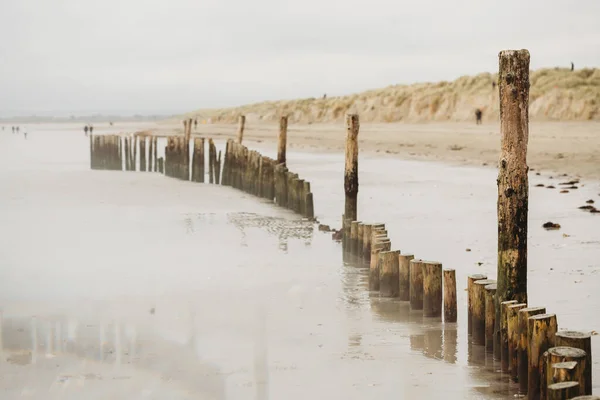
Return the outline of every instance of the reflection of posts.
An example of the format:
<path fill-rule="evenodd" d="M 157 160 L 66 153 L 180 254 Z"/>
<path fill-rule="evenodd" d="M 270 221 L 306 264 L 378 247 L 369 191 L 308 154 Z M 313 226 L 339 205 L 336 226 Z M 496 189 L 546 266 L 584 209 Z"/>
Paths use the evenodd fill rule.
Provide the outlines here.
<path fill-rule="evenodd" d="M 444 360 L 449 363 L 455 363 L 457 359 L 457 332 L 456 327 L 452 328 L 444 327 L 444 334 L 443 339 L 444 337 L 443 346 L 444 356 Z"/>
<path fill-rule="evenodd" d="M 442 336 L 443 334 L 441 329 L 430 329 L 425 332 L 424 339 L 424 355 L 430 358 L 438 359 L 442 359 Z"/>

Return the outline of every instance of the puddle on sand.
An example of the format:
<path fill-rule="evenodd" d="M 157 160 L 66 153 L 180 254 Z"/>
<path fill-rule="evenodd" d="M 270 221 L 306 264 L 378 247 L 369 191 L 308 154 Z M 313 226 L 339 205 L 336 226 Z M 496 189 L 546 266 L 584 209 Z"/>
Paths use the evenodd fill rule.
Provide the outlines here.
<path fill-rule="evenodd" d="M 398 397 L 451 398 L 508 398 L 515 391 L 498 373 L 481 346 L 468 346 L 464 324 L 464 298 L 459 278 L 474 271 L 475 257 L 492 257 L 487 240 L 474 228 L 473 219 L 489 219 L 487 184 L 472 190 L 480 200 L 465 200 L 462 184 L 481 181 L 478 170 L 467 169 L 457 182 L 442 166 L 422 165 L 423 180 L 401 173 L 387 161 L 361 160 L 361 212 L 370 219 L 386 221 L 393 243 L 400 239 L 407 249 L 419 242 L 418 252 L 457 268 L 459 292 L 459 324 L 443 324 L 409 311 L 406 304 L 372 296 L 368 291 L 366 270 L 342 264 L 341 247 L 313 225 L 282 209 L 229 188 L 183 182 L 149 173 L 89 171 L 87 140 L 74 134 L 53 132 L 47 136 L 31 134 L 26 144 L 11 136 L 1 138 L 0 185 L 9 189 L 0 193 L 0 237 L 2 241 L 0 299 L 4 310 L 3 337 L 5 355 L 32 349 L 31 315 L 37 315 L 37 367 L 40 382 L 47 378 L 43 368 L 51 359 L 64 366 L 53 373 L 74 376 L 89 374 L 116 377 L 123 389 L 146 390 L 156 382 L 168 397 L 185 398 L 181 391 L 203 398 L 305 398 L 309 396 L 350 399 Z M 310 180 L 315 196 L 315 208 L 320 219 L 335 226 L 342 203 L 341 167 L 338 159 L 291 153 L 292 168 Z M 467 203 L 457 209 L 437 206 L 440 198 Z M 431 190 L 444 173 L 450 175 L 443 185 L 448 195 Z M 423 199 L 428 199 L 427 213 L 412 212 Z M 108 374 L 116 364 L 128 369 L 126 374 Z M 458 219 L 464 228 L 458 236 L 453 228 Z M 53 358 L 44 357 L 51 342 Z M 391 188 L 389 182 L 408 182 Z M 56 336 L 64 337 L 57 349 Z M 464 247 L 475 249 L 465 254 Z M 63 327 L 57 334 L 56 323 Z"/>

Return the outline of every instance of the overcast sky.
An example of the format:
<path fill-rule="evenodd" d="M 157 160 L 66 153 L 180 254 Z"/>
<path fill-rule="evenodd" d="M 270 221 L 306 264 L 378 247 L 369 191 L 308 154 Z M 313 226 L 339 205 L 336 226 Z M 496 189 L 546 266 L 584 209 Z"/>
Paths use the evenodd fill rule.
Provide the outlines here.
<path fill-rule="evenodd" d="M 75 111 L 171 113 L 206 107 L 219 107 L 273 99 L 345 94 L 392 84 L 453 79 L 462 75 L 497 70 L 497 51 L 507 48 L 528 48 L 532 54 L 531 68 L 566 66 L 573 60 L 576 67 L 600 66 L 600 0 L 507 0 L 497 1 L 475 0 L 251 0 L 0 0 L 0 115 Z"/>

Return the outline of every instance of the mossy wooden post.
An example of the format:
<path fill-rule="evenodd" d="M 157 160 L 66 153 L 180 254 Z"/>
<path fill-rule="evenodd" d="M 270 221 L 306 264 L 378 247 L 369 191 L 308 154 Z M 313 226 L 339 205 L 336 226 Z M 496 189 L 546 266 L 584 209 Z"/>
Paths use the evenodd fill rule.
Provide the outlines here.
<path fill-rule="evenodd" d="M 527 159 L 529 88 L 529 66 L 530 56 L 527 50 L 512 51 L 508 50 L 499 53 L 499 79 L 501 151 L 499 163 L 497 212 L 498 218 L 498 251 L 497 274 L 498 285 L 496 307 L 496 330 L 500 330 L 500 304 L 507 300 L 516 300 L 520 303 L 527 303 L 527 253 L 528 211 L 528 174 Z"/>
<path fill-rule="evenodd" d="M 139 145 L 140 143 L 140 171 L 142 172 L 146 172 L 146 167 L 147 169 L 146 162 L 146 137 L 141 135 Z"/>
<path fill-rule="evenodd" d="M 442 273 L 442 264 L 437 262 L 423 261 L 423 317 L 441 317 L 442 313 L 443 290 Z"/>
<path fill-rule="evenodd" d="M 355 262 L 356 253 L 358 244 L 358 226 L 360 222 L 361 221 L 352 221 L 350 227 L 350 254 L 352 257 L 350 261 Z"/>
<path fill-rule="evenodd" d="M 314 220 L 314 211 L 313 194 L 314 193 L 310 192 L 305 195 L 306 210 L 305 215 L 306 219 L 307 218 L 310 220 Z"/>
<path fill-rule="evenodd" d="M 586 351 L 577 348 L 562 346 L 549 348 L 544 354 L 542 369 L 541 397 L 546 394 L 544 389 L 552 384 L 567 381 L 575 381 L 580 383 L 580 393 L 577 395 L 584 395 L 585 387 L 585 377 L 583 373 L 586 367 Z M 555 370 L 554 365 L 565 362 L 576 362 L 575 366 L 571 368 L 564 368 L 561 370 Z"/>
<path fill-rule="evenodd" d="M 453 323 L 457 321 L 457 303 L 456 282 L 455 269 L 444 269 L 443 272 L 443 278 L 444 292 L 443 296 L 444 302 L 444 322 Z"/>
<path fill-rule="evenodd" d="M 500 328 L 499 332 L 500 344 L 500 352 L 501 372 L 508 372 L 509 365 L 508 350 L 508 344 L 507 321 L 508 307 L 515 304 L 519 304 L 517 300 L 509 300 L 501 303 L 500 306 L 501 311 L 500 315 L 501 321 L 499 322 Z"/>
<path fill-rule="evenodd" d="M 304 191 L 305 187 L 304 183 L 306 182 L 302 179 L 298 179 L 297 183 L 298 206 L 296 212 L 302 215 L 304 215 L 305 211 L 305 193 Z M 358 235 L 356 238 L 356 245 L 358 242 Z M 356 253 L 356 248 L 355 251 Z"/>
<path fill-rule="evenodd" d="M 198 159 L 199 166 L 199 182 L 204 184 L 205 180 L 205 140 L 204 138 L 200 138 L 199 149 L 199 161 Z"/>
<path fill-rule="evenodd" d="M 472 316 L 473 292 L 474 288 L 473 286 L 474 282 L 478 280 L 487 279 L 487 275 L 481 274 L 474 274 L 469 276 L 468 277 L 468 282 L 467 286 L 468 296 L 468 308 L 467 323 L 467 327 L 468 335 L 472 335 Z"/>
<path fill-rule="evenodd" d="M 528 387 L 528 370 L 529 366 L 528 361 L 528 319 L 533 316 L 546 313 L 546 307 L 527 307 L 519 310 L 518 315 L 518 327 L 517 327 L 519 339 L 519 346 L 517 351 L 518 363 L 519 392 L 523 395 L 527 393 Z"/>
<path fill-rule="evenodd" d="M 399 254 L 398 258 L 399 260 L 399 300 L 404 301 L 410 301 L 410 262 L 414 259 L 414 255 L 410 254 Z"/>
<path fill-rule="evenodd" d="M 240 115 L 238 121 L 238 130 L 237 134 L 238 138 L 238 143 L 242 145 L 244 132 L 245 127 L 245 123 L 246 119 L 245 115 Z"/>
<path fill-rule="evenodd" d="M 201 169 L 200 162 L 200 154 L 201 138 L 194 138 L 193 146 L 192 165 L 192 181 L 196 182 L 200 182 L 200 174 L 201 176 L 200 167 Z"/>
<path fill-rule="evenodd" d="M 410 289 L 409 287 L 410 295 L 410 306 L 412 310 L 423 310 L 423 260 L 418 259 L 414 259 L 410 261 Z"/>
<path fill-rule="evenodd" d="M 494 284 L 486 285 L 484 289 L 485 289 L 485 348 L 487 352 L 493 352 L 494 344 L 496 339 L 494 335 L 495 311 L 495 296 L 497 288 L 497 284 L 495 282 Z"/>
<path fill-rule="evenodd" d="M 356 260 L 355 261 L 357 265 L 357 266 L 361 266 L 362 262 L 363 255 L 362 250 L 363 252 L 363 243 L 364 227 L 364 223 L 360 221 L 357 225 L 357 235 L 355 253 Z"/>
<path fill-rule="evenodd" d="M 518 331 L 518 323 L 519 311 L 527 307 L 527 305 L 523 303 L 516 304 L 513 304 L 507 307 L 507 316 L 506 314 L 507 323 L 508 355 L 508 371 L 512 380 L 518 383 L 518 350 L 520 337 Z"/>
<path fill-rule="evenodd" d="M 541 391 L 540 387 L 542 380 L 541 381 L 542 356 L 549 348 L 554 347 L 556 333 L 558 328 L 556 314 L 539 314 L 533 316 L 528 319 L 528 388 L 527 395 L 529 400 L 535 400 L 540 399 Z"/>
<path fill-rule="evenodd" d="M 481 279 L 473 282 L 472 309 L 472 343 L 475 345 L 485 346 L 485 332 L 486 310 L 485 293 L 486 295 L 485 287 L 488 285 L 495 284 L 497 281 L 490 279 Z"/>
<path fill-rule="evenodd" d="M 363 226 L 362 245 L 362 251 L 361 249 L 362 256 L 362 260 L 360 260 L 359 264 L 364 264 L 370 261 L 370 255 L 371 235 L 373 224 L 364 224 Z"/>
<path fill-rule="evenodd" d="M 586 352 L 586 358 L 585 367 L 583 371 L 585 384 L 583 394 L 588 395 L 592 395 L 592 358 L 591 337 L 590 333 L 575 331 L 566 331 L 558 331 L 556 334 L 556 346 L 566 346 L 580 349 Z"/>
<path fill-rule="evenodd" d="M 382 259 L 380 274 L 379 278 L 380 284 L 380 296 L 393 298 L 398 296 L 398 285 L 399 281 L 398 274 L 399 273 L 398 266 L 398 256 L 400 253 L 399 249 L 398 250 L 390 251 L 381 252 L 379 255 Z"/>
<path fill-rule="evenodd" d="M 278 140 L 277 163 L 286 165 L 286 154 L 287 138 L 288 116 L 280 116 L 279 133 Z"/>
<path fill-rule="evenodd" d="M 164 159 L 165 158 L 161 157 L 157 159 L 158 168 L 158 172 L 162 174 L 163 172 L 164 174 Z"/>
<path fill-rule="evenodd" d="M 577 398 L 579 391 L 579 386 L 578 382 L 562 382 L 553 384 L 548 387 L 547 400 L 567 400 Z"/>
<path fill-rule="evenodd" d="M 158 162 L 157 152 L 158 146 L 158 139 L 157 137 L 153 137 L 154 146 L 153 150 L 154 168 L 154 172 L 157 172 L 158 170 L 157 162 Z"/>
<path fill-rule="evenodd" d="M 359 188 L 358 173 L 358 146 L 359 118 L 357 114 L 350 114 L 346 116 L 346 127 L 347 131 L 345 151 L 345 164 L 344 179 L 345 201 L 345 209 L 344 214 L 345 218 L 353 221 L 357 220 L 357 197 Z"/>

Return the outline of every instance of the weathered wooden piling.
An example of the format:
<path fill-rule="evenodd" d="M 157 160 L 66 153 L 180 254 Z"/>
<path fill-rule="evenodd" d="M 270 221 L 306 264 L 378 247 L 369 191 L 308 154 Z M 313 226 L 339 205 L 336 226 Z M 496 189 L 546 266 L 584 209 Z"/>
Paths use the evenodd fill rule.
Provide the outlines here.
<path fill-rule="evenodd" d="M 154 168 L 154 172 L 157 172 L 158 170 L 158 165 L 157 167 L 158 161 L 157 153 L 158 145 L 158 139 L 156 136 L 152 138 L 154 144 L 153 149 Z"/>
<path fill-rule="evenodd" d="M 518 323 L 519 311 L 527 307 L 523 302 L 519 304 L 508 305 L 506 317 L 508 346 L 508 371 L 512 380 L 518 383 L 518 350 L 520 337 L 518 331 Z"/>
<path fill-rule="evenodd" d="M 546 313 L 546 307 L 527 307 L 519 310 L 518 315 L 518 328 L 517 326 L 519 340 L 519 344 L 517 352 L 518 362 L 518 372 L 519 390 L 520 394 L 526 394 L 528 389 L 528 371 L 529 367 L 528 358 L 528 319 L 533 316 Z"/>
<path fill-rule="evenodd" d="M 410 306 L 412 310 L 423 310 L 423 260 L 419 259 L 412 259 L 409 264 L 410 282 L 410 286 L 409 290 L 410 298 Z"/>
<path fill-rule="evenodd" d="M 468 296 L 468 307 L 467 326 L 467 330 L 469 335 L 473 334 L 472 333 L 472 311 L 473 297 L 474 293 L 473 292 L 474 288 L 473 285 L 475 281 L 480 280 L 487 279 L 487 275 L 481 274 L 474 274 L 469 276 L 468 277 L 468 282 L 467 286 Z"/>
<path fill-rule="evenodd" d="M 313 193 L 311 192 L 307 193 L 306 193 L 305 197 L 306 209 L 305 213 L 305 217 L 311 220 L 315 219 L 314 218 L 314 212 Z"/>
<path fill-rule="evenodd" d="M 345 209 L 344 214 L 345 218 L 353 221 L 357 220 L 357 197 L 359 188 L 358 175 L 358 146 L 359 118 L 357 114 L 348 114 L 346 117 L 346 127 L 347 131 L 345 153 L 344 189 L 345 191 Z"/>
<path fill-rule="evenodd" d="M 153 171 L 153 163 L 155 162 L 153 159 L 154 142 L 153 137 L 148 137 L 149 141 L 148 160 L 148 171 L 151 172 Z"/>
<path fill-rule="evenodd" d="M 142 172 L 146 172 L 146 138 L 145 136 L 141 136 L 139 141 L 140 149 L 140 171 Z"/>
<path fill-rule="evenodd" d="M 164 159 L 165 158 L 161 157 L 157 159 L 158 163 L 158 172 L 160 173 L 164 173 Z"/>
<path fill-rule="evenodd" d="M 484 289 L 485 289 L 485 348 L 487 352 L 493 352 L 494 344 L 497 340 L 499 342 L 494 334 L 495 314 L 495 294 L 497 289 L 497 285 L 495 282 L 494 284 L 486 285 Z"/>
<path fill-rule="evenodd" d="M 500 322 L 500 304 L 507 300 L 516 300 L 520 303 L 527 303 L 527 249 L 528 195 L 527 158 L 529 90 L 529 66 L 530 56 L 527 50 L 512 51 L 508 50 L 499 53 L 499 78 L 501 153 L 499 162 L 497 211 L 498 217 L 498 251 L 497 274 L 498 283 L 496 307 L 496 325 Z M 497 330 L 501 327 L 497 325 Z"/>
<path fill-rule="evenodd" d="M 215 173 L 214 174 L 215 159 L 214 161 L 215 156 L 213 148 L 214 148 L 214 144 L 212 139 L 209 139 L 208 148 L 209 146 L 209 162 L 208 160 L 209 168 L 209 183 L 212 184 L 214 183 L 214 179 Z"/>
<path fill-rule="evenodd" d="M 585 384 L 583 394 L 588 395 L 592 395 L 592 358 L 591 337 L 590 333 L 575 331 L 566 331 L 558 331 L 556 334 L 556 346 L 566 346 L 580 349 L 586 352 L 586 358 L 585 367 L 583 371 Z"/>
<path fill-rule="evenodd" d="M 576 398 L 579 394 L 579 386 L 578 382 L 562 382 L 553 384 L 548 387 L 547 400 L 567 400 Z"/>
<path fill-rule="evenodd" d="M 500 351 L 501 371 L 504 372 L 508 372 L 509 365 L 508 350 L 508 342 L 507 321 L 508 307 L 512 305 L 519 304 L 517 300 L 509 300 L 501 303 L 500 306 L 501 311 L 500 316 L 501 320 L 499 323 L 500 328 L 499 332 L 500 344 Z M 496 293 L 496 301 L 497 299 L 497 291 Z"/>
<path fill-rule="evenodd" d="M 472 292 L 472 324 L 471 322 L 472 330 L 472 343 L 475 345 L 485 346 L 485 312 L 486 311 L 485 306 L 485 288 L 487 285 L 496 284 L 496 281 L 491 279 L 484 279 L 480 280 L 473 281 Z"/>
<path fill-rule="evenodd" d="M 378 238 L 376 232 L 373 232 L 372 235 L 371 255 L 369 277 L 369 291 L 378 291 L 380 287 L 379 274 L 378 256 L 379 252 L 386 250 L 388 243 L 391 246 L 389 239 Z"/>
<path fill-rule="evenodd" d="M 125 137 L 124 140 L 124 149 L 125 165 L 125 169 L 126 171 L 130 171 L 131 169 L 131 164 L 130 166 L 131 161 L 129 156 L 130 152 L 129 147 L 130 147 L 129 142 L 130 141 L 128 137 Z"/>
<path fill-rule="evenodd" d="M 215 184 L 220 184 L 221 174 L 221 150 L 220 152 L 219 150 L 218 155 L 216 158 L 214 171 L 215 173 Z"/>
<path fill-rule="evenodd" d="M 359 222 L 357 226 L 357 235 L 356 244 L 355 255 L 356 259 L 355 261 L 358 266 L 360 266 L 362 261 L 363 255 L 363 247 L 364 225 L 365 225 L 363 222 Z"/>
<path fill-rule="evenodd" d="M 286 154 L 287 138 L 288 116 L 280 116 L 279 133 L 278 140 L 277 163 L 286 165 Z"/>
<path fill-rule="evenodd" d="M 442 271 L 442 264 L 437 262 L 423 261 L 423 313 L 424 317 L 441 317 L 442 311 L 443 292 Z"/>
<path fill-rule="evenodd" d="M 528 319 L 528 388 L 527 395 L 529 400 L 536 400 L 541 398 L 541 381 L 542 358 L 543 354 L 550 348 L 554 346 L 556 333 L 558 328 L 556 314 L 539 314 L 533 316 Z"/>
<path fill-rule="evenodd" d="M 350 254 L 353 258 L 356 257 L 358 245 L 358 225 L 361 221 L 352 221 L 350 227 Z"/>
<path fill-rule="evenodd" d="M 443 269 L 443 281 L 444 291 L 443 295 L 444 305 L 444 322 L 452 323 L 457 321 L 457 303 L 456 282 L 455 269 Z"/>
<path fill-rule="evenodd" d="M 380 297 L 389 297 L 393 298 L 398 296 L 399 275 L 398 256 L 400 253 L 399 250 L 380 252 L 378 256 L 382 259 L 379 279 L 380 283 Z"/>
<path fill-rule="evenodd" d="M 133 138 L 132 139 L 132 169 L 133 171 L 137 171 L 137 164 L 138 166 L 137 157 L 138 139 L 137 135 L 134 134 Z"/>
<path fill-rule="evenodd" d="M 201 148 L 203 145 L 203 139 L 199 138 L 194 138 L 193 146 L 192 161 L 192 181 L 197 182 L 201 182 L 202 172 L 202 166 L 200 163 L 200 156 Z"/>
<path fill-rule="evenodd" d="M 414 255 L 410 254 L 398 254 L 399 264 L 399 300 L 404 301 L 410 301 L 410 262 L 414 259 Z"/>
<path fill-rule="evenodd" d="M 238 137 L 238 143 L 242 145 L 244 132 L 245 126 L 245 119 L 246 121 L 245 115 L 240 115 L 238 121 L 238 133 L 237 131 Z"/>
<path fill-rule="evenodd" d="M 552 384 L 567 381 L 575 381 L 579 383 L 580 392 L 576 395 L 584 395 L 585 387 L 585 377 L 583 373 L 586 368 L 586 351 L 572 347 L 560 346 L 550 348 L 544 353 L 542 362 L 541 391 L 541 396 L 546 395 L 546 388 Z M 577 363 L 574 367 L 568 368 L 569 366 L 565 368 L 555 370 L 554 365 L 566 362 L 573 362 Z"/>

